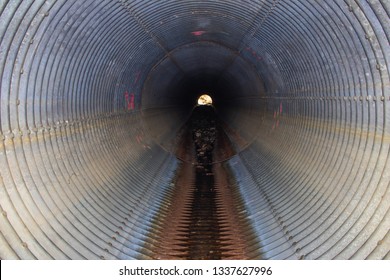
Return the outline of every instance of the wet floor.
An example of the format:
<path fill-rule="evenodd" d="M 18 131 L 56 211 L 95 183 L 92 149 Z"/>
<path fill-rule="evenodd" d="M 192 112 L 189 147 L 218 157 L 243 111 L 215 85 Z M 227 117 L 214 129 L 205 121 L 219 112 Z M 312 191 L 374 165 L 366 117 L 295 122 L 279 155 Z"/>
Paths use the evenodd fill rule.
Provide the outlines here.
<path fill-rule="evenodd" d="M 213 169 L 213 154 L 216 138 L 216 120 L 211 106 L 204 106 L 196 108 L 190 121 L 190 128 L 195 149 L 196 160 L 195 167 L 196 176 L 195 179 L 195 188 L 191 207 L 192 211 L 192 218 L 189 226 L 188 259 L 221 259 L 220 233 L 219 222 L 217 214 L 216 192 Z"/>
<path fill-rule="evenodd" d="M 194 109 L 192 116 L 180 135 L 178 154 L 183 161 L 176 175 L 173 192 L 169 198 L 171 205 L 162 212 L 158 222 L 161 228 L 160 233 L 155 239 L 155 259 L 197 259 L 201 260 L 236 259 L 248 259 L 251 255 L 247 234 L 250 230 L 248 221 L 241 215 L 243 208 L 238 190 L 228 168 L 220 160 L 235 154 L 229 140 L 217 120 L 213 107 L 209 106 L 200 106 Z"/>

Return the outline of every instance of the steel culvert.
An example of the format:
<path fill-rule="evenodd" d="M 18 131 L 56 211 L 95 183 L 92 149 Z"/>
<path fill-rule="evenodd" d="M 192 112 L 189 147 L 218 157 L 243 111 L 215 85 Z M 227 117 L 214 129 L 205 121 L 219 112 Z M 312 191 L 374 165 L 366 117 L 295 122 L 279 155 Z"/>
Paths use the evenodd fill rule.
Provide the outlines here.
<path fill-rule="evenodd" d="M 182 161 L 176 154 L 177 135 L 189 116 L 198 96 L 205 92 L 212 96 L 216 112 L 236 153 L 223 160 L 224 167 L 231 169 L 242 204 L 241 212 L 251 227 L 250 242 L 252 258 L 277 259 L 390 259 L 390 144 L 390 95 L 389 70 L 390 2 L 383 0 L 340 0 L 328 1 L 308 0 L 187 1 L 73 0 L 21 0 L 0 2 L 0 72 L 1 78 L 0 121 L 0 259 L 151 259 L 158 249 L 155 238 L 160 229 L 159 216 L 172 202 L 175 174 Z"/>

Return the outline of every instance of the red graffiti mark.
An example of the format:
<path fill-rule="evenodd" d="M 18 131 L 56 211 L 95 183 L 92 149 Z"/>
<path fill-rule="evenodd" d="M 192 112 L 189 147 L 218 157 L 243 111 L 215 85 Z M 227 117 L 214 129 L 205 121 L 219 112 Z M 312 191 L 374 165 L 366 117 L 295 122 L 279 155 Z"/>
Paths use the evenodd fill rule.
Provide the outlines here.
<path fill-rule="evenodd" d="M 258 53 L 253 49 L 249 47 L 246 47 L 246 50 L 255 58 L 259 61 L 262 60 L 262 57 L 258 55 Z"/>
<path fill-rule="evenodd" d="M 195 36 L 200 36 L 206 33 L 206 31 L 194 31 L 190 33 Z"/>
<path fill-rule="evenodd" d="M 134 103 L 135 97 L 133 93 L 130 95 L 130 101 L 128 105 L 128 109 L 130 110 L 134 110 L 134 106 L 135 108 Z"/>
<path fill-rule="evenodd" d="M 125 98 L 127 106 L 127 109 L 130 110 L 134 110 L 135 106 L 135 97 L 134 93 L 129 94 L 126 90 L 125 94 Z"/>
<path fill-rule="evenodd" d="M 130 109 L 133 110 L 134 110 L 134 94 L 132 93 L 130 97 Z"/>
<path fill-rule="evenodd" d="M 280 125 L 283 109 L 283 106 L 281 101 L 280 104 L 274 111 L 273 115 L 274 121 L 272 126 L 272 130 L 273 130 L 279 127 Z"/>

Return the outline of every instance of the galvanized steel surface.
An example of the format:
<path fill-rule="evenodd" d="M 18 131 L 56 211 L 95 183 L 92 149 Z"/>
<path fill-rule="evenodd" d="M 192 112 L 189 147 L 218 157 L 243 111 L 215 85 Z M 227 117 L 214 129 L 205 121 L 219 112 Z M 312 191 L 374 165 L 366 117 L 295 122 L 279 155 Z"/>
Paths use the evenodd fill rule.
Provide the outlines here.
<path fill-rule="evenodd" d="M 0 259 L 47 259 L 148 258 L 145 242 L 153 235 L 153 221 L 166 201 L 178 163 L 173 154 L 177 132 L 190 113 L 192 103 L 201 87 L 211 89 L 219 115 L 239 153 L 228 162 L 233 171 L 264 257 L 274 259 L 295 258 L 324 259 L 390 259 L 390 159 L 390 88 L 389 69 L 390 3 L 384 0 L 290 1 L 285 0 L 231 1 L 64 1 L 23 0 L 19 1 L 2 1 L 0 5 L 0 139 Z"/>

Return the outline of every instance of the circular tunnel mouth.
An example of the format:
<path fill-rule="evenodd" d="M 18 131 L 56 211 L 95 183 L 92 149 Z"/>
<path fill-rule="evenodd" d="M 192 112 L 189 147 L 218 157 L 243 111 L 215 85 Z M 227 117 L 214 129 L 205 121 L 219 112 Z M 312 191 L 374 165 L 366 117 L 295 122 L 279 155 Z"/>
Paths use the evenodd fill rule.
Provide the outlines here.
<path fill-rule="evenodd" d="M 233 250 L 234 238 L 225 247 L 234 251 L 218 250 L 218 258 L 279 259 L 390 259 L 390 148 L 389 21 L 390 7 L 387 1 L 132 1 L 67 1 L 23 0 L 0 2 L 0 259 L 139 259 L 207 257 L 207 252 L 195 255 L 184 252 L 179 239 L 162 239 L 171 236 L 171 229 L 188 228 L 186 206 L 194 205 L 206 194 L 223 207 L 215 210 L 215 222 L 221 217 L 229 217 L 221 223 L 230 226 L 227 234 L 245 241 Z M 212 93 L 213 105 L 220 127 L 231 146 L 231 154 L 213 155 L 212 171 L 198 174 L 186 150 L 184 131 L 199 96 L 204 91 Z M 199 245 L 187 240 L 190 249 Z M 212 188 L 203 186 L 205 181 L 211 181 Z M 221 226 L 222 244 L 226 233 Z"/>

